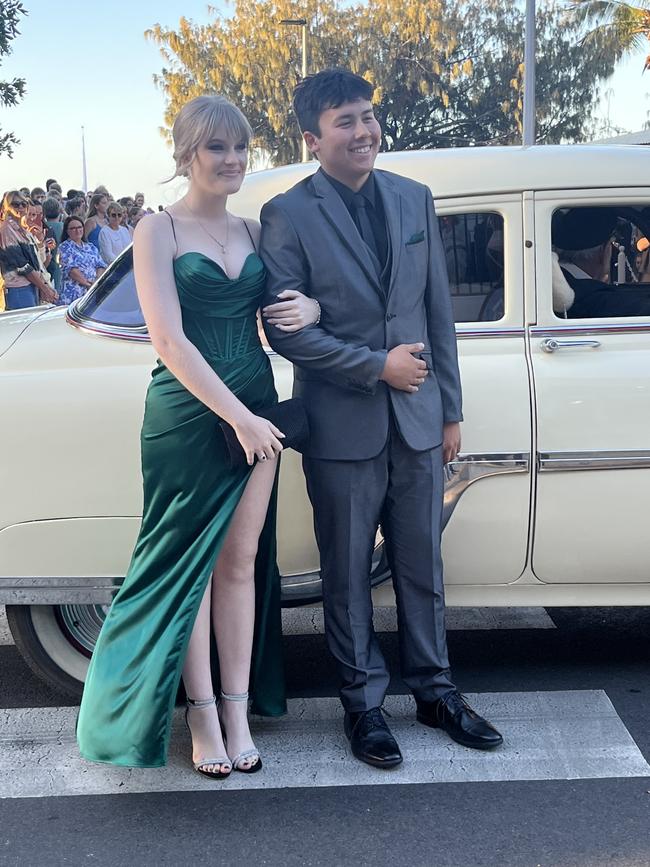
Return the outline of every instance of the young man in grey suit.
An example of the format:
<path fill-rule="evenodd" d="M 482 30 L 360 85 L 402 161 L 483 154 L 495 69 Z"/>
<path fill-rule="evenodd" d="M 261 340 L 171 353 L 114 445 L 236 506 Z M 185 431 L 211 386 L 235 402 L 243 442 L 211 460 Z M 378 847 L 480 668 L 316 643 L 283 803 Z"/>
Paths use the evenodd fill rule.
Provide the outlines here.
<path fill-rule="evenodd" d="M 401 764 L 402 754 L 380 711 L 390 677 L 374 633 L 369 575 L 377 526 L 381 524 L 396 593 L 402 677 L 416 698 L 418 722 L 442 729 L 463 745 L 487 750 L 503 742 L 500 734 L 468 706 L 451 680 L 445 635 L 443 578 L 440 545 L 444 462 L 454 459 L 460 446 L 461 388 L 445 260 L 430 191 L 419 183 L 373 168 L 382 134 L 372 108 L 373 85 L 347 70 L 329 69 L 304 79 L 295 90 L 294 107 L 306 144 L 321 164 L 317 173 L 266 204 L 262 211 L 261 254 L 268 271 L 264 324 L 271 347 L 295 364 L 295 394 L 303 399 L 310 421 L 311 439 L 303 461 L 321 559 L 326 635 L 340 672 L 345 731 L 355 757 L 383 769 Z M 294 299 L 293 289 L 317 299 L 322 311 L 319 322 L 297 331 L 285 326 L 284 316 Z"/>

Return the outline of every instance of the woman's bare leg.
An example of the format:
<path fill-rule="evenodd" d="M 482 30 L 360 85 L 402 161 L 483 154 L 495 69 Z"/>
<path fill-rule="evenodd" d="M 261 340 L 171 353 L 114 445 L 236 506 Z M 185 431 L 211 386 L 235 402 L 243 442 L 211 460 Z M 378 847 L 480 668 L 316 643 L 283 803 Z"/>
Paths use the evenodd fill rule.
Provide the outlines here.
<path fill-rule="evenodd" d="M 248 689 L 250 673 L 255 603 L 254 568 L 259 539 L 265 520 L 278 462 L 274 460 L 256 464 L 234 514 L 227 537 L 215 567 L 212 585 L 212 612 L 219 657 L 222 692 L 232 694 L 245 693 Z M 222 701 L 220 712 L 228 740 L 228 752 L 231 758 L 254 747 L 248 725 L 246 702 Z M 242 763 L 245 768 L 255 764 L 254 760 Z"/>
<path fill-rule="evenodd" d="M 212 578 L 208 583 L 204 593 L 190 639 L 183 670 L 183 680 L 187 696 L 193 700 L 208 699 L 213 695 L 213 688 L 210 665 L 210 646 Z M 200 708 L 190 707 L 188 719 L 192 734 L 193 754 L 193 762 L 200 762 L 206 758 L 213 758 L 226 755 L 215 704 Z M 204 771 L 220 771 L 221 765 L 204 765 Z"/>

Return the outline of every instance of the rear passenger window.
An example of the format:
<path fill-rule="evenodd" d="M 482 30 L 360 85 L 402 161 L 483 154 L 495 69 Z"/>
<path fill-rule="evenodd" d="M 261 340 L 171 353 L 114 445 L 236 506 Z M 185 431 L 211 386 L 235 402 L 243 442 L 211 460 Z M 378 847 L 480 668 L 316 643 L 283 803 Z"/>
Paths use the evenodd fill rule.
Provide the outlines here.
<path fill-rule="evenodd" d="M 455 322 L 496 321 L 504 317 L 504 226 L 503 217 L 496 213 L 481 212 L 440 216 L 439 220 L 447 267 Z"/>
<path fill-rule="evenodd" d="M 650 316 L 650 207 L 622 204 L 618 205 L 560 208 L 553 213 L 551 232 L 553 249 L 553 309 L 557 317 L 569 319 Z"/>
<path fill-rule="evenodd" d="M 128 247 L 114 262 L 93 288 L 78 305 L 78 312 L 81 316 L 101 325 L 143 329 L 145 325 L 136 290 L 133 268 L 133 259 L 132 248 Z"/>

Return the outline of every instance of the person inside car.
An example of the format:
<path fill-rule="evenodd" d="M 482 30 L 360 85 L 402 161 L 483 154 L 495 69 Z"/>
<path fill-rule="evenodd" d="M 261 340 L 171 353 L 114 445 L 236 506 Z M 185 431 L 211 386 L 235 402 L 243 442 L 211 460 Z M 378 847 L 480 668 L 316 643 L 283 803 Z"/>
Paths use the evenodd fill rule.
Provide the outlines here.
<path fill-rule="evenodd" d="M 650 288 L 628 290 L 610 283 L 610 267 L 612 252 L 612 242 L 618 219 L 616 209 L 602 207 L 571 208 L 565 212 L 559 211 L 554 215 L 552 229 L 552 243 L 558 254 L 561 273 L 574 294 L 573 302 L 565 308 L 566 318 L 618 317 L 650 314 Z M 554 277 L 554 296 L 558 279 Z M 554 301 L 554 309 L 559 312 Z"/>

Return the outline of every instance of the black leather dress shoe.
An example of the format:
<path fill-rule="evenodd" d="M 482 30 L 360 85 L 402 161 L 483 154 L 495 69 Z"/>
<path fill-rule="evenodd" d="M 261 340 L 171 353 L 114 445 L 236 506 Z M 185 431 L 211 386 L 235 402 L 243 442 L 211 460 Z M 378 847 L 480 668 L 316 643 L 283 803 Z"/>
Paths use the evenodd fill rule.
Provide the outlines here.
<path fill-rule="evenodd" d="M 476 713 L 458 691 L 451 691 L 438 700 L 431 702 L 416 699 L 417 712 L 416 718 L 420 723 L 433 728 L 440 728 L 447 732 L 452 739 L 464 746 L 477 749 L 488 750 L 500 746 L 503 742 L 503 737 L 489 722 Z"/>
<path fill-rule="evenodd" d="M 380 708 L 374 708 L 369 710 L 360 712 L 346 712 L 344 720 L 344 731 L 350 742 L 351 750 L 354 756 L 364 762 L 378 768 L 389 769 L 401 764 L 403 760 L 398 744 L 389 729 L 384 719 Z"/>

